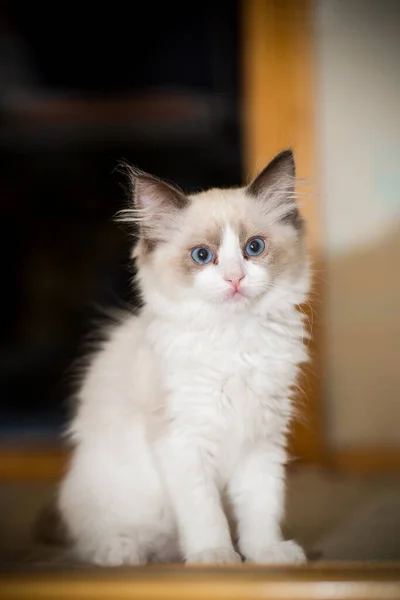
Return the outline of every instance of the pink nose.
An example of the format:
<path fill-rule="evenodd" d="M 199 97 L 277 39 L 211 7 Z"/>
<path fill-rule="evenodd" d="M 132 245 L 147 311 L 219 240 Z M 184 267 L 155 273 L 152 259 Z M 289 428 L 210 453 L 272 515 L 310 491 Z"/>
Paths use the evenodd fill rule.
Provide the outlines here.
<path fill-rule="evenodd" d="M 231 283 L 232 287 L 236 290 L 239 288 L 240 282 L 244 279 L 245 275 L 243 275 L 239 277 L 226 277 L 225 280 Z"/>

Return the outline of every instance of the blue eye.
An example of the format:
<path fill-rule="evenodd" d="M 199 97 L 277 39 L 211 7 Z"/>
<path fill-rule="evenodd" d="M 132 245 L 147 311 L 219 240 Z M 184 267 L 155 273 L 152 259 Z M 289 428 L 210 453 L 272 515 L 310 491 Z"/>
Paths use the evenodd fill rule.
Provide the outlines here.
<path fill-rule="evenodd" d="M 265 247 L 265 242 L 262 238 L 254 237 L 256 238 L 251 238 L 247 243 L 245 249 L 245 254 L 249 256 L 259 256 L 264 251 Z"/>
<path fill-rule="evenodd" d="M 206 264 L 212 261 L 214 257 L 213 253 L 206 247 L 200 247 L 194 248 L 191 253 L 191 256 L 194 261 L 199 264 L 202 265 Z"/>

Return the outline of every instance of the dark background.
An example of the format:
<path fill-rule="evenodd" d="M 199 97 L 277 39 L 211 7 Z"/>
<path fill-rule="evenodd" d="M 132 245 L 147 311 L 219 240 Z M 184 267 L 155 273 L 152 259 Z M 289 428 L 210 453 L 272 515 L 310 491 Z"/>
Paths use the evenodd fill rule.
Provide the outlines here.
<path fill-rule="evenodd" d="M 0 5 L 0 171 L 2 283 L 0 297 L 1 334 L 0 351 L 0 438 L 57 435 L 66 415 L 71 387 L 71 364 L 79 352 L 86 334 L 102 316 L 99 308 L 137 303 L 136 295 L 129 285 L 133 270 L 129 260 L 130 232 L 113 222 L 114 214 L 127 204 L 121 176 L 114 169 L 121 159 L 175 182 L 188 192 L 207 187 L 241 184 L 240 126 L 239 119 L 240 85 L 238 2 L 221 0 L 217 2 L 169 3 L 44 3 L 12 2 Z"/>

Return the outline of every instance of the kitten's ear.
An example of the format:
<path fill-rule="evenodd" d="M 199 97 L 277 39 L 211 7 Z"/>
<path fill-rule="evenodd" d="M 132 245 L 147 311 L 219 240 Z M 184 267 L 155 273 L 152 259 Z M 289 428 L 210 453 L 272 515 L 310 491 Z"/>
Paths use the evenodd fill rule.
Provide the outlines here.
<path fill-rule="evenodd" d="M 290 223 L 297 227 L 301 225 L 301 218 L 295 200 L 295 165 L 294 156 L 292 150 L 288 149 L 281 152 L 266 166 L 246 188 L 248 194 L 266 203 L 270 211 L 274 210 L 279 220 Z"/>
<path fill-rule="evenodd" d="M 282 189 L 284 193 L 287 191 L 292 191 L 294 187 L 295 175 L 295 164 L 292 150 L 288 149 L 278 154 L 256 177 L 248 186 L 248 192 L 255 197 L 262 197 L 266 195 L 271 188 Z"/>
<path fill-rule="evenodd" d="M 148 212 L 156 218 L 160 213 L 174 211 L 182 209 L 186 207 L 188 203 L 187 197 L 176 187 L 149 174 L 135 170 L 133 173 L 133 199 L 136 209 Z"/>
<path fill-rule="evenodd" d="M 184 209 L 190 202 L 183 192 L 173 185 L 140 170 L 129 167 L 128 171 L 133 208 L 123 211 L 121 216 L 121 220 L 133 222 L 139 224 L 140 236 L 154 242 L 165 240 L 168 235 L 168 230 L 173 226 L 180 211 Z"/>

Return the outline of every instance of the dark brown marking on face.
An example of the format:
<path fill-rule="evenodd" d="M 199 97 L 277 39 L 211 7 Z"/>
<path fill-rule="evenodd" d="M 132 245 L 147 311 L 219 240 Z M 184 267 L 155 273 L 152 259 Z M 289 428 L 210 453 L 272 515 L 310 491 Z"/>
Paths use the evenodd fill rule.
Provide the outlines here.
<path fill-rule="evenodd" d="M 147 236 L 143 235 L 142 242 L 142 249 L 144 253 L 149 254 L 153 252 L 157 246 L 157 242 L 156 241 L 146 237 Z"/>
<path fill-rule="evenodd" d="M 223 230 L 222 225 L 214 224 L 204 231 L 199 236 L 194 238 L 190 246 L 183 251 L 181 265 L 180 267 L 182 272 L 188 275 L 192 275 L 200 270 L 208 267 L 213 264 L 218 264 L 218 254 L 222 242 Z M 194 249 L 201 246 L 206 247 L 213 253 L 214 257 L 213 261 L 204 265 L 200 265 L 193 260 L 191 253 Z"/>
<path fill-rule="evenodd" d="M 190 249 L 203 245 L 209 247 L 213 252 L 218 250 L 221 246 L 222 242 L 224 227 L 217 223 L 211 224 L 205 229 L 197 236 L 193 238 L 193 242 Z"/>
<path fill-rule="evenodd" d="M 304 262 L 305 258 L 305 246 L 302 238 L 296 236 L 296 237 L 289 239 L 281 239 L 277 238 L 272 240 L 271 243 L 269 255 L 269 269 L 272 276 L 272 281 L 282 276 L 288 277 L 289 279 L 296 275 Z"/>
<path fill-rule="evenodd" d="M 282 222 L 286 223 L 293 226 L 296 230 L 302 231 L 304 227 L 304 220 L 300 213 L 300 212 L 297 207 L 298 206 L 294 206 L 292 210 L 282 218 Z"/>
<path fill-rule="evenodd" d="M 271 277 L 270 285 L 273 285 L 275 280 L 283 276 L 291 276 L 292 273 L 296 273 L 304 261 L 304 253 L 303 236 L 291 235 L 286 235 L 282 236 L 279 232 L 279 226 L 272 225 L 268 227 L 263 228 L 262 223 L 245 221 L 238 225 L 239 241 L 246 261 L 262 266 L 268 271 Z M 254 237 L 261 238 L 265 241 L 265 250 L 258 256 L 246 256 L 244 251 L 248 241 Z"/>
<path fill-rule="evenodd" d="M 247 226 L 246 223 L 240 222 L 237 228 L 237 232 L 239 239 L 240 244 L 243 249 L 244 247 L 246 242 L 249 237 L 253 237 L 253 235 L 249 234 L 250 229 L 247 223 Z"/>
<path fill-rule="evenodd" d="M 258 225 L 254 224 L 241 222 L 238 227 L 237 231 L 238 233 L 240 246 L 242 250 L 243 256 L 247 261 L 253 261 L 256 263 L 261 261 L 267 255 L 268 251 L 268 232 L 261 230 Z M 265 243 L 265 248 L 261 255 L 255 256 L 248 256 L 245 252 L 245 248 L 248 242 L 254 238 L 261 238 Z"/>
<path fill-rule="evenodd" d="M 277 244 L 271 244 L 269 249 L 268 258 L 268 262 L 267 262 L 270 274 L 271 274 L 273 279 L 283 271 L 285 267 L 285 253 L 283 248 Z"/>
<path fill-rule="evenodd" d="M 258 234 L 250 237 L 250 239 L 254 237 L 262 238 L 265 243 L 265 249 L 260 255 L 256 256 L 246 256 L 246 260 L 247 260 L 256 264 L 263 265 L 267 268 L 270 264 L 271 256 L 270 252 L 271 250 L 270 244 L 266 235 Z M 247 239 L 243 248 L 243 254 L 244 252 L 244 248 L 247 242 Z"/>

